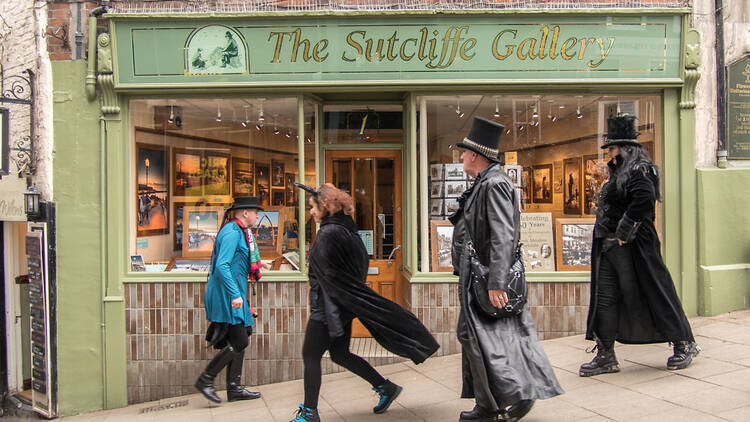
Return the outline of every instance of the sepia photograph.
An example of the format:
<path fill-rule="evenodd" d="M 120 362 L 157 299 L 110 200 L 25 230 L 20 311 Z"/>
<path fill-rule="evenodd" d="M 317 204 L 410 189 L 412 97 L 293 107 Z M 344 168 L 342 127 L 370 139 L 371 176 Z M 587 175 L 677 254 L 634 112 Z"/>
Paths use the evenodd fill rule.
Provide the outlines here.
<path fill-rule="evenodd" d="M 504 169 L 506 173 L 509 177 L 513 183 L 515 187 L 522 187 L 522 178 L 521 180 L 522 172 L 522 167 L 519 165 L 505 165 Z"/>
<path fill-rule="evenodd" d="M 436 181 L 438 182 L 431 182 L 430 197 L 433 198 L 439 198 L 443 197 L 444 182 L 440 181 Z"/>
<path fill-rule="evenodd" d="M 599 159 L 598 155 L 588 155 L 583 157 L 584 179 L 584 214 L 589 215 L 596 215 L 598 208 L 598 198 L 602 188 L 609 178 L 609 172 L 605 159 Z"/>
<path fill-rule="evenodd" d="M 555 239 L 557 256 L 557 271 L 577 271 L 581 270 L 590 271 L 591 261 L 591 251 L 593 242 L 594 218 L 558 218 L 556 221 Z"/>
<path fill-rule="evenodd" d="M 444 180 L 466 180 L 467 176 L 463 168 L 463 163 L 450 163 L 444 165 Z"/>
<path fill-rule="evenodd" d="M 523 192 L 523 201 L 524 205 L 532 202 L 531 191 L 531 181 L 530 177 L 531 171 L 529 167 L 524 167 L 521 173 L 521 185 Z"/>
<path fill-rule="evenodd" d="M 445 211 L 445 215 L 448 216 L 452 215 L 459 210 L 459 203 L 457 198 L 446 198 L 444 202 Z"/>
<path fill-rule="evenodd" d="M 542 165 L 536 165 L 532 167 L 532 182 L 533 186 L 532 193 L 534 203 L 552 203 L 552 164 L 544 164 Z"/>
<path fill-rule="evenodd" d="M 137 182 L 136 212 L 137 218 L 137 237 L 169 233 L 169 221 L 168 217 L 169 203 L 169 173 L 168 152 L 167 148 L 155 145 L 137 144 L 137 151 L 136 178 Z"/>
<path fill-rule="evenodd" d="M 454 197 L 452 198 L 459 197 L 466 189 L 466 181 L 460 180 L 462 181 L 448 181 L 444 182 L 445 197 Z"/>
<path fill-rule="evenodd" d="M 230 195 L 230 155 L 211 151 L 207 151 L 205 157 L 205 166 L 203 169 L 204 180 L 203 182 L 204 186 L 203 195 Z"/>
<path fill-rule="evenodd" d="M 563 206 L 564 214 L 580 215 L 582 213 L 581 176 L 581 157 L 566 158 L 563 163 L 563 187 L 564 193 L 563 197 L 564 201 Z"/>
<path fill-rule="evenodd" d="M 431 199 L 430 202 L 430 215 L 433 216 L 437 217 L 441 217 L 444 215 L 443 212 L 443 206 L 444 200 L 442 199 Z"/>
<path fill-rule="evenodd" d="M 431 164 L 430 167 L 430 179 L 433 181 L 442 181 L 444 178 L 444 165 L 442 164 Z"/>
<path fill-rule="evenodd" d="M 436 272 L 453 272 L 451 249 L 452 249 L 452 240 L 454 227 L 448 220 L 430 220 L 431 253 L 431 271 Z"/>

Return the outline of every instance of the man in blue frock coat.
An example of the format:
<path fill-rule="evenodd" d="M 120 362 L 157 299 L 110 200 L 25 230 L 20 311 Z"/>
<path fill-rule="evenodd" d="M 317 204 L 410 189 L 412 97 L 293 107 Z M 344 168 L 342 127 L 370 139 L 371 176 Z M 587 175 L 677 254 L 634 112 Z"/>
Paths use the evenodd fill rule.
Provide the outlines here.
<path fill-rule="evenodd" d="M 262 211 L 258 197 L 236 197 L 234 203 L 226 212 L 222 226 L 215 241 L 204 300 L 207 320 L 210 321 L 206 337 L 215 349 L 221 350 L 210 362 L 194 385 L 207 399 L 217 403 L 222 402 L 214 389 L 214 379 L 223 368 L 227 366 L 227 401 L 257 399 L 261 393 L 245 390 L 240 383 L 245 352 L 254 323 L 253 313 L 247 301 L 246 293 L 248 280 L 258 282 L 261 277 L 260 257 L 252 230 L 258 216 L 258 210 Z M 234 210 L 234 217 L 228 222 L 228 216 Z"/>

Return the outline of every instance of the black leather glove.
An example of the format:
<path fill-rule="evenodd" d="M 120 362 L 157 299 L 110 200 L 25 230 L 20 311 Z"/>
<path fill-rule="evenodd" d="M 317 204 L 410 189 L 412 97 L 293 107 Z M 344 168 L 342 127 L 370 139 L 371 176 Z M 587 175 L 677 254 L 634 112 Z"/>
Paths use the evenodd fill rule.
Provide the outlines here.
<path fill-rule="evenodd" d="M 623 214 L 623 216 L 620 220 L 617 226 L 615 234 L 618 240 L 623 242 L 628 243 L 634 240 L 636 235 L 637 230 L 641 223 L 636 222 L 630 218 L 627 214 Z"/>

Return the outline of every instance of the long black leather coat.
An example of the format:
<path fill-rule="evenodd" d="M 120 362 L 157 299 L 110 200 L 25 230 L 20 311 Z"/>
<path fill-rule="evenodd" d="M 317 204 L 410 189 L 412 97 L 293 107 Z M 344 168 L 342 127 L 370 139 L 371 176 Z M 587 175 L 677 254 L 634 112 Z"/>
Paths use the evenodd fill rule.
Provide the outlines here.
<path fill-rule="evenodd" d="M 521 400 L 549 398 L 563 393 L 537 337 L 533 321 L 528 308 L 518 316 L 499 319 L 488 318 L 478 312 L 472 304 L 472 292 L 470 288 L 470 267 L 468 254 L 465 249 L 470 234 L 481 262 L 489 267 L 489 289 L 505 289 L 514 251 L 514 237 L 520 229 L 516 224 L 519 211 L 512 182 L 497 164 L 493 164 L 478 175 L 477 180 L 462 199 L 460 210 L 450 219 L 455 224 L 452 254 L 454 268 L 459 276 L 459 297 L 461 306 L 456 333 L 462 346 L 462 398 L 476 398 L 476 402 L 484 408 L 499 411 Z"/>
<path fill-rule="evenodd" d="M 372 335 L 375 340 L 388 350 L 397 355 L 408 358 L 417 364 L 422 362 L 438 350 L 439 345 L 431 334 L 415 315 L 393 302 L 379 295 L 366 285 L 369 262 L 369 258 L 365 247 L 358 234 L 356 225 L 350 216 L 340 213 L 324 218 L 309 257 L 310 266 L 309 275 L 311 286 L 311 304 L 314 314 L 322 315 L 331 339 L 344 335 L 344 326 L 356 316 Z"/>
<path fill-rule="evenodd" d="M 654 224 L 655 210 L 658 188 L 658 173 L 654 164 L 647 161 L 640 161 L 632 168 L 625 189 L 621 192 L 615 187 L 615 182 L 611 180 L 604 185 L 600 193 L 594 240 L 592 248 L 592 262 L 590 300 L 586 339 L 595 340 L 598 276 L 602 256 L 605 233 L 629 241 L 637 283 L 630 285 L 620 285 L 621 299 L 619 306 L 619 322 L 616 340 L 622 343 L 639 344 L 684 341 L 693 341 L 694 337 L 668 270 L 662 259 L 660 242 Z M 607 164 L 614 172 L 617 168 L 613 160 Z M 625 239 L 628 235 L 635 237 Z"/>

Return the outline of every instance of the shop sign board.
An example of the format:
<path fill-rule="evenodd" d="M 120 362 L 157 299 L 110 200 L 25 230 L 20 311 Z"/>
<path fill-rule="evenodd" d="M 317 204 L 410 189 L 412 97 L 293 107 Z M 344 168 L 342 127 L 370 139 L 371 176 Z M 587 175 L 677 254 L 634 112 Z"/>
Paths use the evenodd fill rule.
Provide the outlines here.
<path fill-rule="evenodd" d="M 181 85 L 248 84 L 278 85 L 292 83 L 311 85 L 328 82 L 379 83 L 391 81 L 406 84 L 445 81 L 489 82 L 507 80 L 602 80 L 620 78 L 679 79 L 681 20 L 679 16 L 622 17 L 604 16 L 496 16 L 390 17 L 302 17 L 298 18 L 154 20 L 120 17 L 112 18 L 116 63 L 116 87 Z"/>
<path fill-rule="evenodd" d="M 727 128 L 726 132 L 728 155 L 730 159 L 750 159 L 750 55 L 748 55 L 729 65 L 727 73 L 728 74 L 727 119 Z"/>

